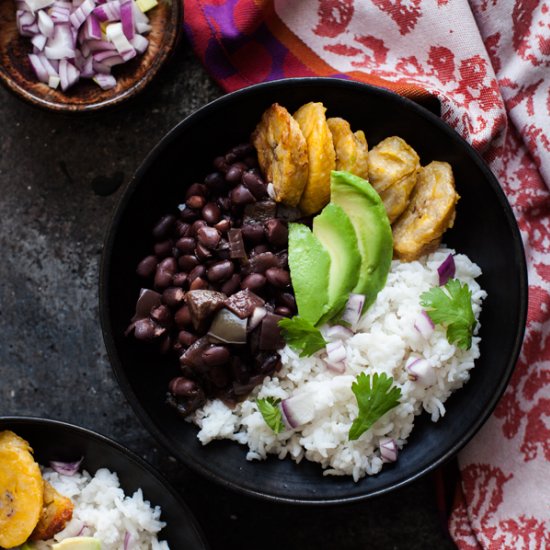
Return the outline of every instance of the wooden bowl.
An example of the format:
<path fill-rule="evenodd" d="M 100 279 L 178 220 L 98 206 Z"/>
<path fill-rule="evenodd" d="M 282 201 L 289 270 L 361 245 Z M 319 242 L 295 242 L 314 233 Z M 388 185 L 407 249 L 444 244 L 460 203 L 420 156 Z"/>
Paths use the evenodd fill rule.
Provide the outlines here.
<path fill-rule="evenodd" d="M 117 80 L 117 85 L 112 89 L 104 91 L 90 79 L 82 79 L 75 85 L 65 92 L 50 88 L 47 84 L 39 82 L 29 61 L 28 54 L 33 52 L 30 38 L 20 36 L 16 24 L 16 12 L 14 0 L 0 0 L 0 81 L 10 90 L 23 99 L 36 106 L 59 112 L 83 112 L 94 111 L 118 104 L 136 95 L 152 80 L 175 47 L 183 24 L 183 8 L 181 0 L 160 0 L 158 5 L 147 13 L 152 29 L 146 36 L 149 40 L 149 45 L 145 53 L 122 65 L 113 67 L 113 73 Z"/>

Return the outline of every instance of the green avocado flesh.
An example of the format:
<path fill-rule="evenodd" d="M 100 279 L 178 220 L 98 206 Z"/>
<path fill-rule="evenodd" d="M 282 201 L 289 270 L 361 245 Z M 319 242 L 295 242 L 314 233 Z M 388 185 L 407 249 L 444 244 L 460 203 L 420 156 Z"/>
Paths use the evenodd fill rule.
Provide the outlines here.
<path fill-rule="evenodd" d="M 71 537 L 64 540 L 52 546 L 52 550 L 101 550 L 101 542 L 97 539 L 90 537 Z"/>
<path fill-rule="evenodd" d="M 324 316 L 323 321 L 329 320 L 344 307 L 352 290 L 356 285 L 358 280 L 361 261 L 355 229 L 345 211 L 339 206 L 330 202 L 313 221 L 313 233 L 330 255 L 330 265 L 328 285 L 328 295 L 327 312 Z"/>
<path fill-rule="evenodd" d="M 338 171 L 333 171 L 331 175 L 331 201 L 343 209 L 351 221 L 354 227 L 361 259 L 361 263 L 358 280 L 351 292 L 366 295 L 364 310 L 374 302 L 379 291 L 384 287 L 390 267 L 393 253 L 393 241 L 391 228 L 385 208 L 378 194 L 366 180 L 346 172 Z"/>
<path fill-rule="evenodd" d="M 330 256 L 318 239 L 307 226 L 297 223 L 289 223 L 289 242 L 288 247 L 289 255 L 288 259 L 292 284 L 298 309 L 298 315 L 315 325 L 326 311 L 328 300 L 328 290 L 330 263 Z"/>

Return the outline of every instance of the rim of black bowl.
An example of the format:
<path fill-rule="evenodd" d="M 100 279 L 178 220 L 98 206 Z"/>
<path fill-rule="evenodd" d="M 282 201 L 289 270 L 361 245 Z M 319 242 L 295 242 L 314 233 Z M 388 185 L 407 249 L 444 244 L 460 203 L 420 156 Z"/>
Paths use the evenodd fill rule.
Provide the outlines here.
<path fill-rule="evenodd" d="M 237 492 L 269 501 L 302 505 L 323 505 L 348 504 L 383 495 L 412 483 L 445 463 L 458 453 L 473 437 L 493 412 L 509 381 L 520 353 L 525 330 L 528 298 L 527 269 L 522 239 L 516 220 L 507 198 L 497 179 L 479 153 L 451 127 L 426 108 L 390 90 L 356 81 L 330 77 L 301 77 L 270 81 L 249 86 L 222 96 L 196 110 L 174 126 L 151 150 L 123 190 L 106 233 L 100 268 L 99 290 L 100 304 L 100 318 L 104 340 L 110 362 L 116 378 L 136 415 L 153 436 L 182 462 L 207 478 Z M 390 97 L 405 108 L 414 110 L 452 138 L 461 141 L 473 160 L 481 170 L 497 196 L 513 235 L 513 247 L 520 264 L 519 290 L 521 297 L 517 318 L 518 327 L 511 355 L 506 366 L 505 375 L 500 380 L 485 410 L 470 427 L 463 437 L 436 459 L 433 463 L 400 482 L 358 496 L 317 499 L 291 498 L 259 492 L 239 485 L 212 472 L 191 455 L 176 452 L 170 444 L 170 439 L 156 425 L 142 407 L 123 371 L 112 335 L 112 331 L 107 300 L 111 252 L 119 222 L 134 190 L 150 166 L 169 144 L 177 139 L 182 129 L 202 118 L 212 109 L 216 109 L 238 96 L 254 93 L 256 89 L 285 87 L 294 82 L 301 86 L 316 86 L 323 84 L 344 88 L 354 88 Z"/>
<path fill-rule="evenodd" d="M 27 416 L 0 416 L 0 428 L 2 423 L 17 424 L 25 425 L 34 424 L 46 426 L 53 426 L 66 429 L 80 434 L 93 440 L 109 446 L 126 457 L 129 460 L 147 472 L 161 484 L 164 490 L 172 496 L 185 512 L 187 516 L 186 520 L 195 532 L 198 539 L 202 542 L 205 549 L 209 548 L 207 541 L 197 521 L 189 507 L 182 498 L 162 475 L 146 461 L 129 449 L 112 439 L 88 428 L 58 420 Z"/>

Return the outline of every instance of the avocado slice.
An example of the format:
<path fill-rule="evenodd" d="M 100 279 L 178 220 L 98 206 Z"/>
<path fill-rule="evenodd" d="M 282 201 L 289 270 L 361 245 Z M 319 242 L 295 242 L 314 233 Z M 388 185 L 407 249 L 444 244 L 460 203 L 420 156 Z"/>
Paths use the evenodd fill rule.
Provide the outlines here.
<path fill-rule="evenodd" d="M 352 290 L 356 286 L 359 276 L 361 261 L 355 229 L 345 211 L 339 205 L 330 202 L 313 221 L 313 233 L 328 252 L 331 258 L 328 285 L 328 310 L 322 321 L 327 321 L 344 307 Z"/>
<path fill-rule="evenodd" d="M 65 539 L 58 543 L 52 545 L 52 550 L 101 550 L 101 543 L 98 539 L 91 537 L 71 537 Z"/>
<path fill-rule="evenodd" d="M 366 295 L 364 311 L 374 302 L 379 291 L 384 287 L 390 267 L 393 254 L 393 241 L 391 228 L 385 207 L 378 194 L 366 180 L 347 172 L 339 171 L 332 171 L 331 176 L 331 201 L 342 208 L 348 216 L 355 230 L 361 259 L 358 281 L 351 292 Z"/>
<path fill-rule="evenodd" d="M 327 311 L 330 261 L 330 256 L 318 239 L 307 226 L 297 223 L 289 223 L 288 262 L 299 315 L 315 325 L 319 319 Z"/>

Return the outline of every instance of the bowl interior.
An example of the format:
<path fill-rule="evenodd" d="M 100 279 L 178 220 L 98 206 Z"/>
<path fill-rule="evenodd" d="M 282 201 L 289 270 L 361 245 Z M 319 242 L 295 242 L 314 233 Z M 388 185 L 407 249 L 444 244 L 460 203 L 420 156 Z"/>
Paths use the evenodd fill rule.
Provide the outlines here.
<path fill-rule="evenodd" d="M 28 59 L 28 54 L 33 52 L 30 38 L 20 36 L 16 25 L 15 0 L 5 0 L 0 3 L 0 80 L 12 91 L 32 104 L 52 110 L 68 112 L 92 111 L 117 104 L 133 96 L 144 88 L 147 83 L 151 81 L 174 48 L 178 39 L 183 19 L 183 11 L 182 2 L 177 0 L 163 0 L 153 9 L 147 12 L 152 29 L 146 36 L 149 40 L 149 45 L 145 53 L 124 64 L 113 68 L 113 73 L 117 80 L 117 84 L 113 89 L 104 91 L 90 79 L 82 79 L 74 86 L 65 92 L 49 88 L 47 84 L 39 82 Z"/>
<path fill-rule="evenodd" d="M 172 548 L 207 548 L 194 517 L 188 508 L 166 483 L 146 463 L 124 448 L 110 440 L 91 431 L 64 423 L 42 419 L 28 418 L 0 418 L 0 431 L 10 429 L 28 441 L 33 449 L 35 458 L 40 465 L 48 465 L 50 460 L 73 461 L 84 457 L 81 467 L 92 474 L 97 470 L 105 467 L 117 473 L 121 486 L 128 496 L 141 487 L 145 499 L 150 501 L 153 506 L 160 505 L 162 510 L 161 519 L 168 524 L 159 534 L 159 540 L 166 540 Z"/>
<path fill-rule="evenodd" d="M 382 493 L 412 480 L 442 463 L 466 443 L 489 415 L 503 391 L 515 363 L 522 340 L 526 310 L 526 281 L 523 249 L 511 210 L 497 182 L 477 154 L 452 130 L 429 112 L 387 91 L 341 80 L 317 79 L 297 79 L 270 83 L 246 89 L 220 99 L 198 111 L 177 126 L 148 157 L 127 189 L 114 219 L 105 248 L 101 287 L 102 320 L 106 345 L 118 380 L 137 413 L 154 435 L 185 463 L 211 478 L 236 489 L 275 500 L 324 503 L 354 500 Z M 196 428 L 177 417 L 164 403 L 167 381 L 178 373 L 177 362 L 162 359 L 150 348 L 124 336 L 141 284 L 134 271 L 138 261 L 152 249 L 151 228 L 160 215 L 173 211 L 182 199 L 187 185 L 202 180 L 211 169 L 212 159 L 234 144 L 247 140 L 265 108 L 274 102 L 284 105 L 291 111 L 307 101 L 322 101 L 327 108 L 327 115 L 345 117 L 354 129 L 363 129 L 371 146 L 390 135 L 399 135 L 416 148 L 424 165 L 433 160 L 448 161 L 453 167 L 460 199 L 454 228 L 445 235 L 445 242 L 478 263 L 484 272 L 478 281 L 488 292 L 481 318 L 482 331 L 481 356 L 468 384 L 448 399 L 446 417 L 434 425 L 425 415 L 416 418 L 414 430 L 397 463 L 356 483 L 346 477 L 323 477 L 320 466 L 304 461 L 298 465 L 288 460 L 269 459 L 263 463 L 245 461 L 245 447 L 231 442 L 214 442 L 203 448 L 196 438 Z"/>

